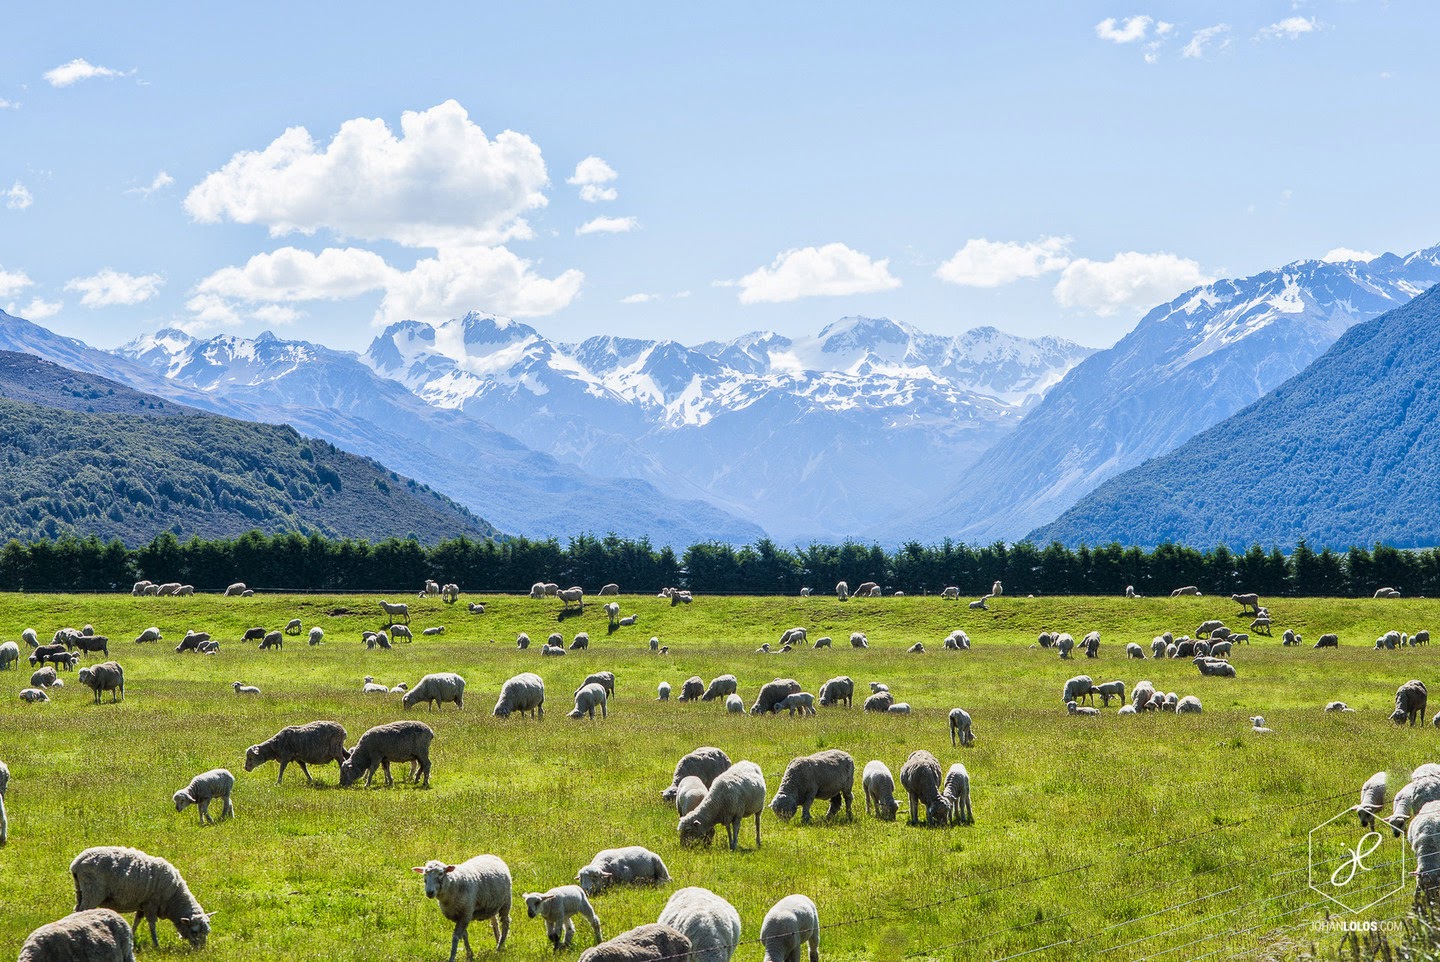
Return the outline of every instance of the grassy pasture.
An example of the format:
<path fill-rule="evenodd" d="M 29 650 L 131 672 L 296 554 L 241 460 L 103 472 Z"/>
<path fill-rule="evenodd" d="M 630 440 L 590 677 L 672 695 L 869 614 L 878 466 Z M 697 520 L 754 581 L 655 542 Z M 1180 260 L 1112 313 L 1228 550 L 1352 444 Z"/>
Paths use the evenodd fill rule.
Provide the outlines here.
<path fill-rule="evenodd" d="M 1305 885 L 1308 831 L 1355 802 L 1360 783 L 1377 769 L 1391 772 L 1391 792 L 1417 764 L 1439 758 L 1435 728 L 1397 729 L 1387 720 L 1396 686 L 1410 678 L 1440 683 L 1440 647 L 1374 652 L 1372 639 L 1387 629 L 1440 628 L 1440 603 L 1421 600 L 1275 600 L 1276 634 L 1237 648 L 1238 679 L 1202 678 L 1187 661 L 1127 661 L 1123 645 L 1220 617 L 1243 631 L 1233 604 L 1223 599 L 999 598 L 988 613 L 932 598 L 701 598 L 681 608 L 647 596 L 618 599 L 640 622 L 609 636 L 600 604 L 557 623 L 558 602 L 492 596 L 486 615 L 410 597 L 415 643 L 367 652 L 358 633 L 380 622 L 375 596 L 259 596 L 251 599 L 12 595 L 0 596 L 0 641 L 88 622 L 107 635 L 128 679 L 124 702 L 97 706 L 70 672 L 51 704 L 28 706 L 16 698 L 31 669 L 0 674 L 0 758 L 10 765 L 10 842 L 0 855 L 0 954 L 15 953 L 28 932 L 74 906 L 68 862 L 87 845 L 128 844 L 172 860 L 215 920 L 208 957 L 243 960 L 446 958 L 450 929 L 409 867 L 490 852 L 510 864 L 516 893 L 507 958 L 550 957 L 541 922 L 526 919 L 520 894 L 568 882 L 598 849 L 640 843 L 661 854 L 676 882 L 661 889 L 620 889 L 594 899 L 607 936 L 654 919 L 676 886 L 702 884 L 733 902 L 751 941 L 769 905 L 790 892 L 808 893 L 820 908 L 822 957 L 829 959 L 1180 959 L 1287 956 L 1337 938 L 1315 930 L 1326 903 Z M 761 764 L 772 796 L 788 759 L 831 746 L 849 751 L 857 766 L 855 820 L 801 826 L 764 814 L 762 849 L 743 833 L 741 850 L 680 848 L 674 812 L 657 799 L 680 755 L 706 743 Z M 434 727 L 432 786 L 338 790 L 335 767 L 319 769 L 313 790 L 293 765 L 277 787 L 274 764 L 244 774 L 243 750 L 284 726 L 325 718 L 344 724 L 350 745 L 367 727 L 408 715 Z M 826 708 L 814 719 L 728 717 L 720 704 L 657 703 L 656 683 L 735 673 L 748 706 L 763 681 L 793 676 L 810 692 L 834 674 L 885 682 L 914 712 L 905 718 Z M 882 823 L 864 816 L 858 770 L 877 757 L 895 773 L 917 747 L 969 768 L 977 824 L 934 831 L 903 823 Z M 1058 700 L 1064 679 L 1081 673 L 1200 696 L 1204 715 L 1071 718 Z M 436 670 L 457 670 L 468 679 L 466 709 L 402 711 L 397 696 L 363 696 L 363 675 L 394 685 Z M 194 774 L 220 765 L 236 773 L 236 819 L 201 829 L 194 809 L 176 814 L 169 797 Z M 489 713 L 503 679 L 529 669 L 548 685 L 546 719 L 496 721 Z M 614 670 L 618 691 L 605 722 L 569 721 L 570 693 L 589 671 Z M 278 628 L 293 616 L 327 631 L 322 647 L 287 637 L 284 651 L 262 652 L 237 640 L 250 625 Z M 1103 632 L 1100 659 L 1064 661 L 1032 645 L 1043 629 Z M 752 651 L 793 624 L 836 638 L 835 649 L 765 656 Z M 552 631 L 590 633 L 593 649 L 541 660 L 538 645 Z M 949 745 L 945 715 L 957 705 L 972 713 L 978 744 L 964 751 Z M 185 628 L 210 631 L 224 646 L 218 657 L 172 653 Z M 1336 630 L 1343 646 L 1331 652 L 1281 647 L 1284 626 L 1313 639 Z M 941 639 L 958 626 L 973 638 L 971 652 L 944 652 Z M 162 922 L 160 956 L 189 954 L 171 926 Z M 1402 894 L 1361 916 L 1389 919 L 1410 904 Z M 166 634 L 158 646 L 129 641 L 152 623 Z M 488 925 L 470 929 L 478 955 L 491 955 Z M 238 698 L 228 686 L 239 679 L 263 689 L 259 698 Z M 1250 734 L 1248 716 L 1260 713 L 1277 734 Z M 1326 716 L 1320 708 L 1342 698 L 1358 713 Z M 872 648 L 851 650 L 850 631 L 865 630 Z M 671 647 L 667 656 L 647 651 L 651 634 Z M 419 638 L 422 627 L 445 623 L 445 636 Z M 760 959 L 758 944 L 744 944 L 735 958 Z M 513 649 L 519 630 L 535 640 L 528 652 Z"/>

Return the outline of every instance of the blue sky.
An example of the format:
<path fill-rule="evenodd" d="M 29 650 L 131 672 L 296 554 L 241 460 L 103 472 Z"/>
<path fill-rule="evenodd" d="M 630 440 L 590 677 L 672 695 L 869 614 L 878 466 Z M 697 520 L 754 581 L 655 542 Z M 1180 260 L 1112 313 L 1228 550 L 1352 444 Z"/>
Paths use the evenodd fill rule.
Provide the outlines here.
<path fill-rule="evenodd" d="M 890 317 L 942 334 L 988 324 L 1022 335 L 1058 334 L 1096 347 L 1111 344 L 1149 307 L 1207 278 L 1241 275 L 1338 250 L 1403 252 L 1440 243 L 1434 98 L 1440 74 L 1428 42 L 1440 27 L 1440 6 L 1396 0 L 1245 0 L 1239 3 L 579 4 L 330 5 L 12 6 L 0 39 L 0 307 L 105 347 L 171 324 L 200 334 L 275 332 L 361 350 L 385 322 L 409 316 L 436 321 L 473 309 L 520 317 L 558 340 L 605 333 L 698 341 L 762 329 L 805 335 L 847 313 Z"/>

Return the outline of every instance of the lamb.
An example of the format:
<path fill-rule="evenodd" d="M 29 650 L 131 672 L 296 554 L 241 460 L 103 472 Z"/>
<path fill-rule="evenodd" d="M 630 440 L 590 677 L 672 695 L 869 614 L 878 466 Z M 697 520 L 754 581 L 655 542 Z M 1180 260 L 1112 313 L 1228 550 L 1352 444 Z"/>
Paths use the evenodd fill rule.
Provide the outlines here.
<path fill-rule="evenodd" d="M 738 694 L 732 694 L 726 697 L 725 704 L 727 713 L 734 714 L 747 714 L 743 700 Z"/>
<path fill-rule="evenodd" d="M 850 641 L 852 648 L 868 648 L 868 640 L 864 633 L 860 632 L 851 632 Z"/>
<path fill-rule="evenodd" d="M 1136 599 L 1140 597 L 1137 593 L 1133 585 L 1127 585 L 1124 592 L 1124 597 L 1127 599 Z"/>
<path fill-rule="evenodd" d="M 832 647 L 832 640 L 830 636 L 823 636 L 816 640 L 813 647 L 817 650 L 824 648 L 828 649 Z"/>
<path fill-rule="evenodd" d="M 588 633 L 584 632 L 577 633 L 570 646 L 570 650 L 588 650 L 589 640 Z"/>
<path fill-rule="evenodd" d="M 392 603 L 382 600 L 378 604 L 393 626 L 397 617 L 403 620 L 405 624 L 409 624 L 409 605 L 406 603 Z"/>
<path fill-rule="evenodd" d="M 579 869 L 576 877 L 580 887 L 587 895 L 594 896 L 600 894 L 613 884 L 664 884 L 670 882 L 670 875 L 660 856 L 640 845 L 601 850 L 584 866 Z"/>
<path fill-rule="evenodd" d="M 888 768 L 881 760 L 871 760 L 865 767 L 862 774 L 862 788 L 864 793 L 867 813 L 873 812 L 876 818 L 886 821 L 894 821 L 898 811 L 898 804 L 894 797 L 894 779 Z"/>
<path fill-rule="evenodd" d="M 1396 724 L 1406 723 L 1413 727 L 1419 723 L 1425 712 L 1427 700 L 1426 686 L 1420 680 L 1410 680 L 1400 686 L 1395 694 L 1395 709 L 1390 718 Z"/>
<path fill-rule="evenodd" d="M 19 657 L 19 646 L 14 642 L 6 642 L 0 645 L 0 670 L 14 669 L 18 663 Z"/>
<path fill-rule="evenodd" d="M 402 706 L 408 709 L 421 702 L 425 702 L 432 711 L 448 702 L 454 702 L 458 709 L 463 709 L 463 696 L 466 682 L 462 676 L 452 672 L 426 674 L 413 688 L 406 692 L 402 698 Z"/>
<path fill-rule="evenodd" d="M 455 923 L 449 962 L 455 962 L 459 944 L 464 941 L 468 958 L 473 959 L 473 953 L 468 938 L 468 926 L 472 921 L 489 919 L 496 939 L 496 951 L 501 950 L 508 936 L 512 895 L 512 879 L 507 864 L 496 856 L 486 854 L 476 856 L 457 866 L 434 859 L 412 870 L 424 876 L 426 897 L 436 899 L 445 918 Z"/>
<path fill-rule="evenodd" d="M 854 682 L 849 676 L 838 676 L 825 682 L 821 687 L 819 693 L 819 704 L 823 707 L 832 707 L 843 701 L 848 708 L 853 704 Z"/>
<path fill-rule="evenodd" d="M 38 638 L 37 634 L 33 628 L 26 628 L 22 630 L 22 640 L 32 649 L 39 646 Z"/>
<path fill-rule="evenodd" d="M 888 714 L 899 715 L 908 715 L 912 712 L 909 703 L 900 702 L 889 705 L 886 711 Z"/>
<path fill-rule="evenodd" d="M 732 765 L 714 779 L 704 801 L 697 809 L 679 821 L 677 828 L 682 844 L 704 843 L 708 845 L 713 840 L 715 825 L 722 824 L 726 825 L 731 851 L 738 847 L 741 824 L 745 818 L 754 816 L 757 850 L 761 845 L 760 822 L 767 792 L 763 774 L 758 765 L 747 760 Z"/>
<path fill-rule="evenodd" d="M 1266 727 L 1264 716 L 1257 715 L 1250 718 L 1252 726 L 1252 731 L 1262 734 L 1273 734 L 1273 729 Z"/>
<path fill-rule="evenodd" d="M 599 944 L 588 949 L 579 956 L 578 962 L 669 962 L 691 958 L 691 944 L 684 934 L 666 924 L 650 923 L 626 931 L 608 941 Z"/>
<path fill-rule="evenodd" d="M 31 703 L 42 702 L 49 702 L 48 696 L 44 690 L 32 687 L 20 690 L 19 696 L 21 700 Z"/>
<path fill-rule="evenodd" d="M 109 690 L 112 694 L 112 703 L 122 699 L 124 694 L 124 679 L 123 670 L 119 664 L 110 661 L 80 669 L 78 681 L 92 688 L 94 695 L 94 703 L 99 704 L 101 700 L 101 693 Z"/>
<path fill-rule="evenodd" d="M 1396 599 L 1401 597 L 1400 592 L 1392 587 L 1382 587 L 1377 589 L 1373 596 L 1376 599 Z"/>
<path fill-rule="evenodd" d="M 813 901 L 804 895 L 794 894 L 779 900 L 766 914 L 762 923 L 760 939 L 764 949 L 764 962 L 801 962 L 801 950 L 808 942 L 809 950 L 809 962 L 819 962 L 819 932 L 818 911 Z"/>
<path fill-rule="evenodd" d="M 768 714 L 780 710 L 780 706 L 786 697 L 801 691 L 801 687 L 798 682 L 792 679 L 786 679 L 776 678 L 762 687 L 750 711 L 752 716 Z"/>
<path fill-rule="evenodd" d="M 1087 698 L 1093 703 L 1093 681 L 1089 675 L 1080 675 L 1067 680 L 1062 690 L 1062 701 L 1067 702 L 1074 701 L 1078 702 Z"/>
<path fill-rule="evenodd" d="M 916 642 L 906 651 L 909 653 L 925 653 L 925 649 L 922 642 Z"/>
<path fill-rule="evenodd" d="M 706 746 L 697 749 L 682 757 L 675 767 L 671 786 L 661 793 L 662 800 L 670 803 L 675 799 L 680 783 L 688 776 L 695 776 L 708 788 L 722 774 L 732 766 L 731 760 L 725 752 L 718 748 Z"/>
<path fill-rule="evenodd" d="M 286 727 L 264 742 L 249 747 L 245 754 L 245 771 L 250 772 L 260 765 L 273 760 L 279 762 L 277 784 L 282 784 L 285 767 L 293 761 L 299 765 L 309 784 L 315 784 L 307 765 L 324 765 L 334 762 L 343 764 L 347 756 L 344 746 L 347 731 L 334 721 L 316 721 L 303 725 Z"/>
<path fill-rule="evenodd" d="M 679 604 L 688 604 L 692 603 L 693 599 L 692 593 L 687 590 L 682 591 L 676 591 L 670 596 L 671 606 L 673 607 Z"/>
<path fill-rule="evenodd" d="M 802 587 L 799 593 L 800 597 L 810 597 L 812 593 L 812 589 L 808 587 Z"/>
<path fill-rule="evenodd" d="M 1199 698 L 1192 695 L 1188 695 L 1178 700 L 1173 710 L 1178 714 L 1185 714 L 1189 713 L 1198 714 L 1202 713 L 1202 706 Z M 1167 694 L 1167 711 L 1168 709 L 1169 697 Z"/>
<path fill-rule="evenodd" d="M 364 772 L 366 788 L 370 787 L 376 769 L 383 767 L 387 786 L 394 786 L 390 768 L 390 762 L 419 762 L 419 775 L 428 788 L 431 769 L 429 747 L 435 734 L 430 727 L 418 721 L 404 720 L 376 726 L 366 731 L 340 764 L 339 787 L 346 787 L 355 782 Z"/>
<path fill-rule="evenodd" d="M 529 672 L 523 672 L 508 679 L 502 686 L 499 696 L 492 713 L 493 717 L 508 718 L 514 711 L 519 711 L 523 717 L 528 711 L 537 720 L 543 719 L 544 683 L 540 676 Z"/>
<path fill-rule="evenodd" d="M 616 623 L 617 627 L 629 627 L 635 625 L 639 615 L 630 615 L 619 619 Z"/>
<path fill-rule="evenodd" d="M 116 846 L 86 848 L 71 862 L 70 869 L 76 892 L 76 912 L 99 908 L 111 909 L 120 913 L 136 912 L 136 928 L 142 914 L 148 922 L 153 946 L 158 949 L 157 919 L 163 917 L 172 923 L 180 935 L 196 950 L 204 947 L 210 931 L 209 917 L 192 894 L 178 870 L 168 861 L 136 849 Z"/>
<path fill-rule="evenodd" d="M 863 710 L 867 712 L 887 712 L 895 703 L 894 695 L 887 690 L 874 693 L 867 698 L 863 704 Z"/>
<path fill-rule="evenodd" d="M 926 750 L 920 749 L 911 753 L 902 768 L 900 780 L 909 797 L 910 807 L 909 825 L 919 825 L 918 806 L 923 803 L 927 811 L 926 823 L 931 826 L 943 826 L 948 823 L 950 813 L 947 803 L 940 793 L 942 778 L 940 766 L 934 756 Z"/>
<path fill-rule="evenodd" d="M 151 580 L 141 580 L 134 583 L 132 589 L 131 596 L 138 597 L 143 596 L 144 590 L 154 584 Z"/>
<path fill-rule="evenodd" d="M 537 582 L 532 585 L 529 594 L 529 598 L 537 600 L 542 599 L 546 596 L 546 585 L 542 582 Z"/>
<path fill-rule="evenodd" d="M 1327 633 L 1320 636 L 1313 648 L 1317 649 L 1324 648 L 1338 648 L 1338 636 L 1333 633 Z"/>
<path fill-rule="evenodd" d="M 1282 635 L 1282 645 L 1287 647 L 1299 644 L 1303 639 L 1292 630 L 1288 628 Z"/>
<path fill-rule="evenodd" d="M 581 915 L 590 923 L 597 945 L 603 940 L 600 922 L 583 889 L 576 885 L 565 885 L 551 888 L 545 893 L 525 893 L 522 897 L 526 904 L 529 918 L 542 918 L 545 922 L 547 936 L 556 951 L 569 948 L 573 940 L 575 929 L 570 917 Z"/>
<path fill-rule="evenodd" d="M 1173 598 L 1185 596 L 1201 597 L 1201 593 L 1198 587 L 1192 585 L 1178 588 L 1172 591 L 1170 597 Z"/>
<path fill-rule="evenodd" d="M 973 824 L 974 820 L 970 796 L 970 780 L 964 764 L 956 763 L 951 766 L 945 778 L 942 796 L 953 818 L 961 824 Z"/>
<path fill-rule="evenodd" d="M 720 698 L 726 698 L 730 695 L 738 693 L 738 682 L 734 674 L 724 674 L 713 679 L 705 690 L 700 700 L 707 702 Z"/>
<path fill-rule="evenodd" d="M 182 811 L 191 804 L 197 805 L 202 826 L 208 823 L 213 824 L 215 820 L 208 815 L 208 808 L 211 801 L 219 797 L 223 802 L 221 818 L 234 817 L 234 809 L 231 797 L 234 785 L 234 777 L 227 769 L 217 768 L 195 776 L 186 787 L 174 793 L 173 798 L 177 812 Z"/>
<path fill-rule="evenodd" d="M 1157 658 L 1164 657 L 1169 643 L 1162 637 L 1156 636 L 1152 641 L 1151 645 L 1152 657 Z"/>
<path fill-rule="evenodd" d="M 554 595 L 562 601 L 562 609 L 567 609 L 572 603 L 577 605 L 578 608 L 583 611 L 583 590 L 576 585 L 566 589 L 556 591 Z"/>
<path fill-rule="evenodd" d="M 163 639 L 159 628 L 155 626 L 151 626 L 143 631 L 135 639 L 135 643 L 157 642 Z"/>
<path fill-rule="evenodd" d="M 597 683 L 591 683 L 583 686 L 574 693 L 574 708 L 567 716 L 573 719 L 578 719 L 588 715 L 593 721 L 596 707 L 600 709 L 602 718 L 607 717 L 607 696 L 604 687 Z"/>
<path fill-rule="evenodd" d="M 703 800 L 708 791 L 708 787 L 697 776 L 689 775 L 682 779 L 676 789 L 674 801 L 678 815 L 683 818 L 695 809 Z"/>
<path fill-rule="evenodd" d="M 958 586 L 946 586 L 939 595 L 942 600 L 958 600 L 960 592 Z"/>
<path fill-rule="evenodd" d="M 687 702 L 702 699 L 705 687 L 703 680 L 698 676 L 692 676 L 683 683 L 681 693 L 677 699 L 682 702 Z"/>
<path fill-rule="evenodd" d="M 93 909 L 75 913 L 38 928 L 29 935 L 19 952 L 19 962 L 134 962 L 133 937 L 130 926 L 122 916 L 109 909 Z"/>
<path fill-rule="evenodd" d="M 1067 710 L 1070 715 L 1075 715 L 1095 717 L 1099 716 L 1101 713 L 1099 709 L 1091 707 L 1079 707 L 1076 702 L 1072 700 L 1066 703 Z"/>
<path fill-rule="evenodd" d="M 468 613 L 472 615 L 480 615 L 485 613 L 485 603 L 470 603 L 466 605 Z"/>
<path fill-rule="evenodd" d="M 1178 695 L 1172 691 L 1164 694 L 1160 699 L 1159 710 L 1169 712 L 1176 712 L 1180 699 Z M 1157 698 L 1161 694 L 1157 692 Z"/>
<path fill-rule="evenodd" d="M 530 638 L 526 633 L 521 632 L 517 635 L 516 644 L 517 650 L 524 650 L 528 648 L 530 644 Z"/>
<path fill-rule="evenodd" d="M 798 806 L 802 813 L 802 825 L 811 822 L 810 809 L 816 799 L 829 800 L 828 818 L 834 818 L 840 810 L 842 798 L 847 818 L 853 817 L 851 808 L 854 777 L 854 761 L 848 753 L 837 749 L 830 749 L 791 760 L 784 773 L 778 790 L 770 805 L 771 810 L 783 820 L 790 820 Z"/>
<path fill-rule="evenodd" d="M 256 686 L 244 684 L 243 682 L 237 681 L 232 683 L 232 687 L 236 694 L 257 695 L 261 693 L 260 689 Z"/>
<path fill-rule="evenodd" d="M 366 676 L 362 691 L 367 694 L 388 694 L 390 690 L 388 686 L 384 684 L 374 683 L 372 676 Z"/>
<path fill-rule="evenodd" d="M 699 887 L 687 887 L 679 890 L 672 895 L 658 918 L 658 924 L 672 927 L 689 939 L 691 946 L 689 957 L 690 962 L 729 962 L 740 941 L 741 923 L 739 914 L 729 902 L 707 889 Z"/>
<path fill-rule="evenodd" d="M 1355 711 L 1342 701 L 1333 701 L 1326 704 L 1324 711 L 1327 712 L 1353 713 Z"/>
<path fill-rule="evenodd" d="M 874 597 L 878 595 L 879 584 L 870 580 L 859 585 L 854 592 L 854 597 Z"/>
<path fill-rule="evenodd" d="M 604 608 L 609 624 L 614 627 L 620 616 L 620 605 L 616 602 L 605 603 Z"/>
<path fill-rule="evenodd" d="M 785 709 L 792 717 L 797 710 L 802 717 L 808 715 L 812 716 L 816 714 L 813 694 L 801 692 L 789 694 L 775 706 L 775 713 Z"/>
<path fill-rule="evenodd" d="M 441 586 L 441 599 L 443 603 L 450 604 L 455 604 L 458 600 L 460 592 L 459 586 L 454 583 L 447 583 Z"/>
<path fill-rule="evenodd" d="M 983 597 L 975 601 L 969 602 L 968 606 L 969 610 L 988 610 L 987 600 L 988 596 L 987 597 Z"/>
<path fill-rule="evenodd" d="M 668 701 L 671 693 L 671 685 L 667 682 L 660 682 L 657 686 L 657 700 L 662 701 Z"/>
<path fill-rule="evenodd" d="M 279 631 L 269 631 L 265 635 L 258 647 L 260 650 L 275 649 L 283 649 L 283 634 Z"/>
<path fill-rule="evenodd" d="M 961 747 L 969 747 L 973 745 L 975 740 L 972 731 L 972 723 L 970 715 L 962 708 L 956 707 L 949 712 L 949 729 L 953 747 L 958 742 Z"/>
<path fill-rule="evenodd" d="M 1232 652 L 1233 644 L 1233 640 L 1217 641 L 1210 645 L 1209 652 L 1212 657 L 1229 656 Z"/>
<path fill-rule="evenodd" d="M 1144 649 L 1137 643 L 1131 642 L 1126 644 L 1126 653 L 1128 658 L 1145 660 Z"/>
<path fill-rule="evenodd" d="M 284 633 L 288 635 L 299 635 L 302 630 L 302 622 L 300 618 L 296 618 L 288 621 L 284 629 Z"/>

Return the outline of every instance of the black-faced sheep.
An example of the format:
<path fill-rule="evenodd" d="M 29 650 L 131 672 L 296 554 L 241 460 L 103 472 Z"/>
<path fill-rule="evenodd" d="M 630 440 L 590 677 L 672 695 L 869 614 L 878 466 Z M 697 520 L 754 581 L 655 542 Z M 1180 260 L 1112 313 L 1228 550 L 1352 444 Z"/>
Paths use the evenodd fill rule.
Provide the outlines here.
<path fill-rule="evenodd" d="M 778 790 L 770 805 L 771 810 L 783 820 L 790 820 L 798 807 L 802 813 L 802 825 L 811 822 L 810 808 L 817 799 L 829 801 L 828 819 L 837 816 L 843 802 L 847 818 L 852 817 L 854 770 L 853 758 L 842 750 L 830 749 L 791 760 L 784 773 Z"/>
<path fill-rule="evenodd" d="M 478 855 L 458 865 L 432 860 L 412 870 L 424 876 L 426 896 L 436 900 L 447 920 L 455 923 L 449 962 L 455 962 L 459 944 L 463 941 L 469 958 L 474 958 L 468 938 L 468 924 L 475 920 L 490 920 L 498 951 L 503 947 L 509 932 L 512 892 L 512 879 L 507 865 L 498 857 L 491 855 Z"/>
<path fill-rule="evenodd" d="M 713 780 L 704 801 L 689 815 L 679 820 L 677 828 L 682 844 L 709 843 L 713 840 L 715 825 L 720 824 L 726 825 L 731 851 L 738 847 L 741 825 L 744 819 L 753 816 L 755 821 L 756 847 L 761 845 L 760 821 L 765 805 L 766 787 L 763 775 L 758 765 L 749 761 L 742 761 L 733 765 Z"/>
<path fill-rule="evenodd" d="M 136 849 L 116 846 L 102 846 L 84 849 L 71 863 L 70 870 L 75 886 L 77 912 L 98 908 L 110 909 L 120 913 L 136 912 L 136 927 L 142 915 L 147 920 L 154 947 L 158 948 L 157 919 L 163 917 L 172 923 L 180 935 L 195 949 L 203 948 L 210 932 L 209 918 L 191 892 L 178 870 L 166 860 Z"/>

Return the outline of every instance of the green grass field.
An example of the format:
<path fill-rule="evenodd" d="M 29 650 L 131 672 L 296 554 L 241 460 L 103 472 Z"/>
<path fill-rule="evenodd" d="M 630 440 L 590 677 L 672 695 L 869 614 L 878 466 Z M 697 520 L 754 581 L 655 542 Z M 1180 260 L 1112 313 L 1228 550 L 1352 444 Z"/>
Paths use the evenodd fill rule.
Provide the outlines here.
<path fill-rule="evenodd" d="M 619 600 L 640 623 L 610 635 L 599 603 L 557 624 L 558 602 L 490 596 L 486 615 L 410 597 L 416 642 L 367 652 L 358 635 L 380 621 L 375 596 L 261 596 L 250 599 L 13 595 L 0 597 L 0 641 L 92 622 L 126 672 L 126 700 L 98 705 L 70 672 L 51 704 L 21 704 L 30 666 L 0 675 L 0 758 L 10 766 L 10 842 L 0 853 L 0 955 L 16 952 L 28 932 L 74 907 L 68 862 L 87 845 L 127 844 L 173 861 L 207 910 L 218 910 L 206 955 L 223 959 L 445 959 L 451 931 L 410 866 L 492 852 L 511 866 L 516 894 L 507 958 L 549 958 L 542 922 L 526 919 L 520 894 L 566 883 L 601 848 L 640 843 L 661 854 L 675 881 L 670 887 L 617 889 L 594 899 L 607 936 L 654 919 L 675 887 L 701 884 L 732 901 L 744 923 L 739 959 L 761 959 L 755 939 L 767 908 L 792 891 L 810 895 L 820 908 L 822 957 L 837 960 L 1282 958 L 1338 940 L 1320 927 L 1329 903 L 1306 886 L 1309 830 L 1357 802 L 1359 785 L 1375 770 L 1390 771 L 1392 793 L 1416 765 L 1439 758 L 1435 728 L 1398 729 L 1388 721 L 1396 686 L 1410 678 L 1436 681 L 1440 647 L 1375 652 L 1372 640 L 1386 629 L 1440 628 L 1440 602 L 1275 599 L 1276 634 L 1237 648 L 1238 679 L 1202 678 L 1188 661 L 1127 661 L 1123 645 L 1220 617 L 1239 631 L 1248 623 L 1226 599 L 999 598 L 988 613 L 932 598 L 699 598 L 689 607 L 632 595 Z M 849 751 L 857 768 L 855 819 L 807 826 L 763 816 L 763 848 L 681 848 L 674 810 L 658 801 L 678 757 L 705 744 L 761 765 L 772 795 L 790 758 L 830 747 Z M 344 724 L 351 745 L 367 727 L 407 716 L 434 727 L 432 788 L 338 788 L 335 766 L 320 769 L 313 789 L 293 765 L 279 787 L 274 763 L 245 774 L 243 751 L 284 726 L 328 718 Z M 812 718 L 726 716 L 722 705 L 655 701 L 656 683 L 735 673 L 748 706 L 762 682 L 793 676 L 811 693 L 833 675 L 883 682 L 914 710 L 907 718 L 828 708 Z M 880 758 L 897 777 L 908 753 L 921 747 L 970 770 L 976 825 L 936 830 L 905 825 L 879 822 L 864 815 L 859 769 Z M 1058 697 L 1065 678 L 1081 673 L 1200 696 L 1202 716 L 1069 717 Z M 465 710 L 402 710 L 397 697 L 361 694 L 365 674 L 391 685 L 437 670 L 458 670 L 468 681 Z M 195 809 L 176 814 L 169 797 L 195 774 L 222 765 L 236 774 L 236 819 L 201 829 Z M 525 669 L 545 678 L 548 698 L 544 721 L 490 716 L 501 682 Z M 613 670 L 618 689 L 605 722 L 567 720 L 572 691 L 589 671 Z M 282 652 L 262 652 L 237 640 L 250 625 L 279 628 L 293 616 L 326 630 L 322 647 L 289 637 Z M 1063 661 L 1033 644 L 1040 630 L 1102 631 L 1100 658 Z M 836 648 L 767 656 L 752 651 L 793 624 L 836 637 Z M 538 644 L 552 631 L 590 633 L 592 650 L 542 660 Z M 1282 628 L 1341 634 L 1338 651 L 1282 648 Z M 218 657 L 173 654 L 187 628 L 210 631 L 224 646 Z M 945 716 L 958 705 L 974 716 L 976 746 L 951 748 Z M 1356 917 L 1388 920 L 1409 908 L 1408 890 Z M 973 650 L 947 653 L 940 642 L 955 627 L 968 631 Z M 162 922 L 160 955 L 189 954 L 171 926 Z M 470 929 L 478 955 L 492 954 L 488 924 Z M 139 646 L 129 640 L 153 623 L 167 641 Z M 1332 828 L 1354 845 L 1362 834 L 1349 816 Z M 229 687 L 237 679 L 261 687 L 261 697 L 239 698 Z M 1275 735 L 1251 734 L 1249 715 L 1264 714 Z M 1339 698 L 1359 711 L 1326 715 L 1321 706 Z M 850 631 L 866 631 L 871 649 L 850 649 Z M 671 647 L 665 656 L 648 652 L 652 634 Z M 528 652 L 513 648 L 519 630 L 536 641 Z M 445 636 L 418 637 L 440 623 Z"/>

